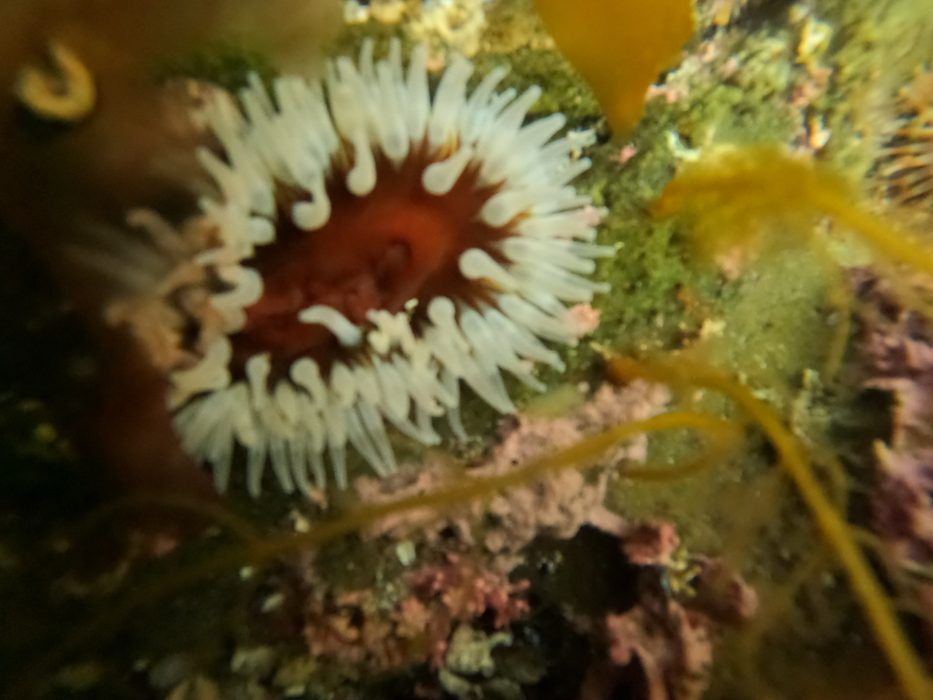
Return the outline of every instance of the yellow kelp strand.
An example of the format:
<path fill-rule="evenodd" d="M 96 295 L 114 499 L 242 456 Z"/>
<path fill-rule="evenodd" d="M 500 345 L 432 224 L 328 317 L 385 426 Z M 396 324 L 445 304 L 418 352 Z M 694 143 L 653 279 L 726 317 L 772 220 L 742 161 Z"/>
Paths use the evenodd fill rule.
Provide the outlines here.
<path fill-rule="evenodd" d="M 643 112 L 646 91 L 662 71 L 678 64 L 682 47 L 694 32 L 693 0 L 535 0 L 536 7 L 559 49 L 582 75 L 593 89 L 615 134 L 621 137 L 627 136 L 638 122 Z"/>
<path fill-rule="evenodd" d="M 803 219 L 798 226 L 790 226 L 786 232 L 808 237 L 812 232 L 812 216 L 827 215 L 839 226 L 856 234 L 876 253 L 886 260 L 905 265 L 927 274 L 933 274 L 933 248 L 892 225 L 860 204 L 854 189 L 847 180 L 827 166 L 793 156 L 780 146 L 752 146 L 740 148 L 723 147 L 704 155 L 696 161 L 684 163 L 675 177 L 666 187 L 652 211 L 658 217 L 681 216 L 689 221 L 691 239 L 700 254 L 712 255 L 740 244 L 754 247 L 763 243 L 762 224 L 772 220 Z"/>

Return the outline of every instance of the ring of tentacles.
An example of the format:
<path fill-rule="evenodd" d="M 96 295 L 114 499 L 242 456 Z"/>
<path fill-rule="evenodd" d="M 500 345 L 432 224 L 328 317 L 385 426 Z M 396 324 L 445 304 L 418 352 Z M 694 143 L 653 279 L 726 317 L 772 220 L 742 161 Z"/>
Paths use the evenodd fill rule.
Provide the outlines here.
<path fill-rule="evenodd" d="M 396 470 L 389 427 L 426 445 L 439 442 L 434 420 L 445 416 L 454 435 L 465 437 L 458 409 L 464 385 L 501 413 L 514 411 L 501 371 L 538 390 L 535 365 L 564 366 L 548 342 L 574 344 L 581 332 L 568 308 L 607 290 L 608 285 L 590 280 L 598 259 L 614 252 L 596 243 L 591 201 L 569 183 L 590 166 L 566 136 L 555 138 L 567 120 L 560 114 L 528 119 L 541 89 L 497 89 L 508 71 L 501 67 L 472 82 L 473 64 L 462 57 L 452 59 L 436 81 L 428 74 L 426 47 L 416 46 L 405 66 L 397 41 L 378 62 L 368 41 L 356 61 L 341 56 L 329 64 L 320 80 L 279 76 L 268 90 L 257 77 L 235 97 L 223 92 L 209 99 L 202 113 L 218 147 L 201 149 L 199 158 L 218 193 L 201 201 L 199 218 L 217 233 L 192 260 L 213 286 L 206 301 L 217 320 L 194 360 L 171 368 L 170 406 L 181 442 L 190 453 L 212 466 L 218 489 L 226 488 L 233 463 L 245 454 L 248 490 L 257 495 L 267 464 L 287 492 L 323 487 L 330 472 L 339 486 L 346 485 L 348 444 L 381 476 Z"/>

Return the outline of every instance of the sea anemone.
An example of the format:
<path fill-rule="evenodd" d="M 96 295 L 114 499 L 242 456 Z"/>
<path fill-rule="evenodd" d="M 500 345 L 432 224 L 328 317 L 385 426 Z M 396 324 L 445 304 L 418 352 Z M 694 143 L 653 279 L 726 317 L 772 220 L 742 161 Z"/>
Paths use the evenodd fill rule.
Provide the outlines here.
<path fill-rule="evenodd" d="M 495 67 L 469 92 L 472 63 L 461 57 L 454 58 L 431 91 L 425 46 L 415 48 L 405 69 L 397 40 L 384 60 L 374 61 L 372 42 L 364 43 L 357 63 L 344 56 L 327 65 L 322 81 L 279 76 L 268 91 L 256 76 L 236 99 L 221 91 L 209 97 L 202 116 L 220 147 L 201 150 L 198 157 L 219 191 L 200 200 L 200 251 L 187 261 L 186 287 L 167 285 L 164 296 L 185 320 L 170 337 L 179 346 L 170 368 L 170 406 L 181 441 L 189 452 L 212 465 L 217 488 L 226 488 L 237 445 L 245 449 L 248 491 L 258 495 L 267 461 L 286 493 L 325 485 L 328 460 L 338 486 L 346 485 L 346 447 L 349 442 L 380 476 L 396 469 L 387 425 L 427 446 L 440 442 L 432 419 L 446 415 L 454 436 L 465 437 L 458 410 L 461 380 L 498 412 L 515 411 L 500 372 L 504 369 L 535 390 L 543 387 L 533 373 L 536 362 L 562 369 L 562 359 L 541 340 L 575 344 L 580 331 L 564 303 L 586 303 L 609 286 L 589 279 L 598 258 L 612 255 L 613 248 L 594 244 L 593 212 L 589 199 L 567 184 L 590 165 L 588 159 L 573 159 L 567 138 L 552 139 L 566 122 L 561 113 L 523 123 L 541 88 L 496 90 L 507 69 Z M 168 248 L 158 222 L 137 213 L 136 219 Z"/>

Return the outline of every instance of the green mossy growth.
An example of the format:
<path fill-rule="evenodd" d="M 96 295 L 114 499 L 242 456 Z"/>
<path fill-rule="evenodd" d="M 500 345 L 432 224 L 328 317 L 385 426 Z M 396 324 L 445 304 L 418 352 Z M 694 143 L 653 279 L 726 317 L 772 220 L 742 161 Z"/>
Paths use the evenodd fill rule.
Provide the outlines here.
<path fill-rule="evenodd" d="M 157 67 L 157 77 L 162 80 L 168 80 L 180 78 L 196 79 L 217 85 L 228 90 L 237 90 L 246 86 L 248 76 L 253 72 L 265 81 L 270 80 L 276 72 L 273 66 L 262 54 L 244 50 L 234 43 L 221 42 L 210 46 L 201 47 L 189 54 L 176 58 Z"/>

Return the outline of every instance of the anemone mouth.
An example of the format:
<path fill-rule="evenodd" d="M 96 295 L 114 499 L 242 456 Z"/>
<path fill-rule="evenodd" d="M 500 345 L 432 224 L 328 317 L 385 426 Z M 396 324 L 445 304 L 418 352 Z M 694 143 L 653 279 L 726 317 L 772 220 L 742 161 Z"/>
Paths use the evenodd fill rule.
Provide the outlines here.
<path fill-rule="evenodd" d="M 416 48 L 404 68 L 399 43 L 392 42 L 388 57 L 375 62 L 372 42 L 365 42 L 358 61 L 336 58 L 320 83 L 281 76 L 269 94 L 256 78 L 237 98 L 219 93 L 203 114 L 221 147 L 221 155 L 203 149 L 200 160 L 217 185 L 221 196 L 202 200 L 202 219 L 217 232 L 217 243 L 202 250 L 194 260 L 217 285 L 208 298 L 218 327 L 203 333 L 199 361 L 172 371 L 170 404 L 181 441 L 190 452 L 213 466 L 217 488 L 226 488 L 237 445 L 245 452 L 248 489 L 258 495 L 267 462 L 284 490 L 311 492 L 313 483 L 323 488 L 330 470 L 339 486 L 346 485 L 346 447 L 350 444 L 379 475 L 396 467 L 387 431 L 390 426 L 424 444 L 437 444 L 434 419 L 445 415 L 456 436 L 465 437 L 459 416 L 461 382 L 501 413 L 514 411 L 502 377 L 502 369 L 536 389 L 542 388 L 533 371 L 539 362 L 562 369 L 560 357 L 542 341 L 574 344 L 579 333 L 565 304 L 589 301 L 609 286 L 589 280 L 597 258 L 613 255 L 613 248 L 596 245 L 587 199 L 568 185 L 590 162 L 570 157 L 574 146 L 565 138 L 553 138 L 566 122 L 560 113 L 529 122 L 525 117 L 541 90 L 496 90 L 506 70 L 494 69 L 468 91 L 472 63 L 455 58 L 430 90 L 424 45 Z"/>
<path fill-rule="evenodd" d="M 271 353 L 274 375 L 283 376 L 294 361 L 305 356 L 315 360 L 325 374 L 336 359 L 350 360 L 360 353 L 343 346 L 325 325 L 300 321 L 301 310 L 318 305 L 334 309 L 354 325 L 364 329 L 369 323 L 369 312 L 405 313 L 417 338 L 428 321 L 426 309 L 437 296 L 456 299 L 472 308 L 492 302 L 493 288 L 465 278 L 458 270 L 461 254 L 472 248 L 484 250 L 501 264 L 505 262 L 494 245 L 513 233 L 515 222 L 493 228 L 479 217 L 484 204 L 501 189 L 496 185 L 480 185 L 478 167 L 468 165 L 449 191 L 437 196 L 424 190 L 422 172 L 438 159 L 421 143 L 400 164 L 394 164 L 381 153 L 376 156 L 376 185 L 365 197 L 356 197 L 345 185 L 347 168 L 335 167 L 325 185 L 332 212 L 326 223 L 310 235 L 296 226 L 288 213 L 304 195 L 293 188 L 277 188 L 276 242 L 258 249 L 248 264 L 263 277 L 263 294 L 257 302 L 245 309 L 246 319 L 243 328 L 232 337 L 234 375 L 250 357 L 265 352 Z"/>

